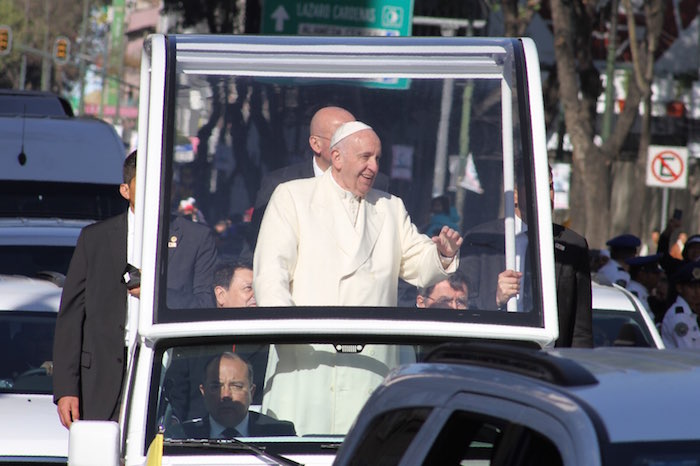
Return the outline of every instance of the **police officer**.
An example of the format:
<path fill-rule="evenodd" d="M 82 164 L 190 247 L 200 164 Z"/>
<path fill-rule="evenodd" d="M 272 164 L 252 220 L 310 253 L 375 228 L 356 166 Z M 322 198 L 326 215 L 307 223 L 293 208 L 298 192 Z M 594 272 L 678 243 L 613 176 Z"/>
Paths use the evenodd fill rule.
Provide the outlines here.
<path fill-rule="evenodd" d="M 700 331 L 698 327 L 697 315 L 700 311 L 700 261 L 688 263 L 681 267 L 672 278 L 678 292 L 678 296 L 675 302 L 667 311 L 662 322 L 661 335 L 665 345 L 669 348 L 700 348 Z"/>
<path fill-rule="evenodd" d="M 641 241 L 637 236 L 630 234 L 624 234 L 615 237 L 607 241 L 606 245 L 608 246 L 610 253 L 610 260 L 600 268 L 597 275 L 605 281 L 617 284 L 625 288 L 630 280 L 630 276 L 627 270 L 626 260 L 636 256 L 638 247 L 641 245 Z"/>
<path fill-rule="evenodd" d="M 637 296 L 642 303 L 650 318 L 655 321 L 655 316 L 651 309 L 649 301 L 649 296 L 655 288 L 658 282 L 662 270 L 659 265 L 662 254 L 654 254 L 656 255 L 640 256 L 627 259 L 626 262 L 629 268 L 630 279 L 626 288 L 636 296 Z"/>

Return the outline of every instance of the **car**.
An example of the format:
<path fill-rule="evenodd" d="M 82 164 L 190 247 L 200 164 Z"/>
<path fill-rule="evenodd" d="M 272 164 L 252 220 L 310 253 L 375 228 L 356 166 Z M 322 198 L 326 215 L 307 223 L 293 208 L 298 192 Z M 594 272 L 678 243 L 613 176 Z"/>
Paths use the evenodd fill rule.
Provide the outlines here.
<path fill-rule="evenodd" d="M 3 414 L 3 422 L 0 426 L 0 464 L 7 462 L 15 464 L 66 464 L 68 453 L 68 430 L 61 425 L 52 397 L 52 356 L 54 329 L 62 288 L 53 281 L 16 275 L 0 275 L 0 345 L 4 357 L 0 359 L 0 410 Z"/>
<path fill-rule="evenodd" d="M 4 260 L 0 262 L 0 274 L 34 277 L 41 275 L 45 278 L 52 277 L 60 284 L 67 273 L 68 268 L 80 231 L 86 226 L 94 222 L 90 220 L 77 220 L 54 218 L 0 218 L 0 255 Z"/>
<path fill-rule="evenodd" d="M 696 464 L 700 454 L 700 425 L 695 417 L 696 388 L 700 382 L 700 352 L 643 348 L 543 349 L 513 345 L 473 342 L 441 346 L 428 356 L 427 362 L 405 366 L 392 372 L 366 403 L 336 456 L 335 466 L 368 464 L 377 465 L 525 465 L 570 466 L 587 465 Z"/>
<path fill-rule="evenodd" d="M 592 309 L 594 346 L 624 346 L 647 347 L 663 349 L 664 345 L 659 332 L 638 298 L 628 290 L 615 284 L 610 285 L 602 284 L 592 281 Z"/>
<path fill-rule="evenodd" d="M 264 456 L 266 463 L 329 465 L 361 407 L 392 368 L 421 359 L 436 344 L 473 338 L 521 340 L 544 346 L 556 340 L 558 333 L 552 228 L 543 105 L 537 51 L 531 39 L 470 37 L 430 38 L 258 36 L 152 35 L 144 43 L 134 217 L 135 263 L 141 264 L 138 334 L 128 355 L 118 422 L 85 420 L 70 425 L 71 465 L 144 465 L 162 440 L 163 464 L 259 464 Z M 309 121 L 320 106 L 333 103 L 348 108 L 357 119 L 371 125 L 382 140 L 383 155 L 379 169 L 389 180 L 390 202 L 404 205 L 402 238 L 355 243 L 355 234 L 339 247 L 348 257 L 319 265 L 318 276 L 335 280 L 344 297 L 264 306 L 223 308 L 172 298 L 183 274 L 170 272 L 171 259 L 182 243 L 168 228 L 183 199 L 203 215 L 195 220 L 216 226 L 223 217 L 236 226 L 250 215 L 264 172 L 305 160 L 310 168 Z M 523 294 L 511 302 L 524 312 L 503 312 L 494 302 L 466 310 L 416 308 L 415 303 L 397 306 L 392 282 L 383 290 L 386 298 L 376 299 L 356 284 L 345 287 L 345 277 L 359 276 L 370 290 L 373 276 L 384 285 L 398 271 L 414 288 L 430 281 L 409 264 L 420 257 L 440 261 L 435 250 L 409 247 L 405 237 L 417 238 L 411 224 L 422 225 L 430 216 L 431 200 L 436 192 L 458 191 L 454 203 L 463 220 L 460 230 L 500 219 L 507 227 L 501 240 L 504 263 L 516 264 L 514 186 L 516 176 L 524 193 L 518 208 L 527 214 L 528 259 L 519 266 L 530 279 Z M 241 419 L 224 420 L 240 434 L 264 433 L 244 424 L 244 401 L 260 407 L 250 419 L 266 419 L 267 425 L 293 425 L 296 435 L 281 432 L 221 439 L 222 432 L 212 420 L 229 406 L 213 403 L 214 396 L 234 393 L 251 395 L 236 404 Z M 251 386 L 240 379 L 225 385 L 212 379 L 215 359 L 233 351 L 253 366 Z M 384 248 L 403 258 L 393 271 L 365 255 Z M 184 139 L 197 143 L 195 162 L 180 159 L 176 146 Z M 357 221 L 370 234 L 391 229 L 389 219 Z M 312 233 L 333 238 L 344 219 L 342 214 Z M 457 170 L 472 164 L 478 174 L 467 187 Z M 250 248 L 246 234 L 232 234 L 233 250 Z M 279 260 L 280 267 L 294 267 L 301 258 Z M 258 241 L 255 251 L 269 247 Z M 433 246 L 427 236 L 419 241 Z"/>

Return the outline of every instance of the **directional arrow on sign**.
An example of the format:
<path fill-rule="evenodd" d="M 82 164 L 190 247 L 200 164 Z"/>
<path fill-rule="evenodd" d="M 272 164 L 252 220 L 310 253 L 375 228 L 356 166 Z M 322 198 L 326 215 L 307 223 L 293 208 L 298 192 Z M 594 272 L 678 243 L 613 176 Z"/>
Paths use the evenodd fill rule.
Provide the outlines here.
<path fill-rule="evenodd" d="M 284 6 L 280 5 L 271 15 L 271 17 L 275 22 L 275 32 L 282 32 L 284 29 L 284 21 L 289 20 L 289 16 Z"/>

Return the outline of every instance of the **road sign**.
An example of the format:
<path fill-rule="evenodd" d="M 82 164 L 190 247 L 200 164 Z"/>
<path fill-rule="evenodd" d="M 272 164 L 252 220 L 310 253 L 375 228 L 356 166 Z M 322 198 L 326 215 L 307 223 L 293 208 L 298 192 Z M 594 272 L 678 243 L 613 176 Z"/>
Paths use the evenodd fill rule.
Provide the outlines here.
<path fill-rule="evenodd" d="M 687 165 L 688 153 L 687 148 L 683 147 L 665 146 L 649 146 L 648 152 L 647 173 L 646 185 L 671 188 L 682 189 L 687 188 Z"/>
<path fill-rule="evenodd" d="M 262 32 L 268 34 L 312 35 L 373 36 L 410 36 L 413 11 L 413 0 L 264 0 Z"/>

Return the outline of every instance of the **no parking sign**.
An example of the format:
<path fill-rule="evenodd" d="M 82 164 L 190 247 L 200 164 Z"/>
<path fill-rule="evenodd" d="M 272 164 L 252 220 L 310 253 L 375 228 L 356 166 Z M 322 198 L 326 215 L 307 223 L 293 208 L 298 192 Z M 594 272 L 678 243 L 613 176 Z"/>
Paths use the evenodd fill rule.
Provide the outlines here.
<path fill-rule="evenodd" d="M 688 153 L 687 148 L 683 147 L 667 146 L 656 146 L 650 145 L 648 149 L 648 155 L 646 185 L 679 189 L 683 189 L 687 187 L 687 167 Z"/>

